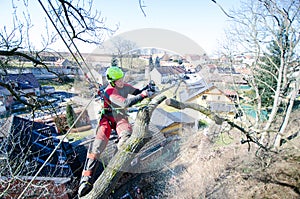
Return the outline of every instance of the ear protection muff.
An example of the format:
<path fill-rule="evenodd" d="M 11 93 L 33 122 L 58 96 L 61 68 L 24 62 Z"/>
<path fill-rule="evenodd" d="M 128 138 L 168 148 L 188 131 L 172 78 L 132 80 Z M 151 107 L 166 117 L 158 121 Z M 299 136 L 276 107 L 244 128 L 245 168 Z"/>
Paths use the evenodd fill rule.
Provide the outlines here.
<path fill-rule="evenodd" d="M 109 84 L 113 87 L 115 87 L 115 83 L 109 75 L 107 73 L 107 77 Z"/>

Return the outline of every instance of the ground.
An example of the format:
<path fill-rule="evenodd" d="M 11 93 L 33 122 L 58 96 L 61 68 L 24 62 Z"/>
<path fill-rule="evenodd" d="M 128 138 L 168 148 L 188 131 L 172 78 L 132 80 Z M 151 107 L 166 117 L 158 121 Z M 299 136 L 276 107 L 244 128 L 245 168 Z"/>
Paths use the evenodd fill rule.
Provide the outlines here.
<path fill-rule="evenodd" d="M 233 131 L 229 134 L 223 135 L 221 140 L 211 140 L 209 136 L 203 134 L 203 131 L 191 132 L 193 131 L 187 131 L 181 144 L 181 150 L 174 161 L 167 163 L 164 169 L 150 173 L 143 174 L 131 182 L 131 186 L 127 186 L 127 190 L 137 185 L 142 187 L 146 198 L 170 198 L 174 199 L 207 198 L 225 199 L 230 198 L 287 198 L 292 199 L 300 198 L 300 153 L 299 149 L 300 145 L 300 138 L 293 139 L 284 145 L 278 153 L 267 153 L 257 149 L 254 145 L 249 148 L 248 144 L 241 144 L 241 134 Z"/>

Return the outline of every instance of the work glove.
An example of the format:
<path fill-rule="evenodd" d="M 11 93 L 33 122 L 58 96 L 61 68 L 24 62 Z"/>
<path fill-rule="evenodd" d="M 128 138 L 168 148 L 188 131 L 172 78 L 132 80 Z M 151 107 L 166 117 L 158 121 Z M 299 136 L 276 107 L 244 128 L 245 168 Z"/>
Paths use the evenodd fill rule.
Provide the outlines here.
<path fill-rule="evenodd" d="M 156 90 L 156 85 L 154 81 L 152 79 L 147 86 L 148 86 L 147 90 L 153 92 L 157 91 Z"/>
<path fill-rule="evenodd" d="M 156 93 L 148 90 L 146 90 L 144 91 L 140 94 L 144 97 L 142 98 L 148 98 L 154 95 Z"/>
<path fill-rule="evenodd" d="M 148 91 L 147 97 L 150 98 L 154 96 L 155 92 L 151 91 Z"/>

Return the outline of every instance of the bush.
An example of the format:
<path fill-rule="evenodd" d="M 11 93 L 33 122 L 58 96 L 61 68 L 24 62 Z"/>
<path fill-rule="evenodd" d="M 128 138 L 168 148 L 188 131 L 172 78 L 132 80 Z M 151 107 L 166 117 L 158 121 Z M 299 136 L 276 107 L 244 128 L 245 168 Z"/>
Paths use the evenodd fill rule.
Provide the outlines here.
<path fill-rule="evenodd" d="M 72 104 L 68 104 L 66 108 L 66 117 L 69 128 L 70 127 L 72 126 L 76 119 L 76 115 L 74 111 L 72 106 L 70 105 Z"/>
<path fill-rule="evenodd" d="M 198 123 L 198 129 L 204 128 L 208 126 L 208 123 L 207 122 L 203 120 L 199 120 Z"/>

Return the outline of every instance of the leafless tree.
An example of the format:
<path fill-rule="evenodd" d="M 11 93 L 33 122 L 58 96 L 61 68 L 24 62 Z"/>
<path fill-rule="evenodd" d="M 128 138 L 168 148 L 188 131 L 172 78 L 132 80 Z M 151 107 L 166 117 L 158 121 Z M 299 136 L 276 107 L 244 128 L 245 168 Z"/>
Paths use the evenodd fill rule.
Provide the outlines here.
<path fill-rule="evenodd" d="M 42 68 L 55 75 L 62 80 L 64 75 L 53 69 L 47 58 L 51 56 L 65 58 L 66 55 L 55 51 L 53 48 L 60 43 L 68 49 L 70 55 L 79 69 L 84 73 L 88 73 L 89 69 L 82 55 L 77 46 L 81 43 L 98 44 L 102 43 L 106 35 L 111 34 L 116 31 L 105 26 L 105 21 L 98 11 L 93 9 L 93 1 L 67 1 L 63 0 L 51 1 L 40 1 L 36 2 L 24 1 L 11 1 L 12 12 L 11 21 L 0 29 L 0 74 L 7 75 L 10 69 L 22 73 L 27 67 Z M 5 88 L 19 101 L 33 108 L 39 106 L 38 102 L 30 103 L 20 99 L 20 95 L 9 82 L 0 81 L 0 86 Z M 33 6 L 38 6 L 42 8 L 44 14 L 38 24 L 34 24 L 32 18 L 36 17 L 30 9 Z M 37 35 L 35 26 L 38 26 L 41 36 Z M 40 24 L 45 24 L 41 28 Z M 41 42 L 38 45 L 37 41 Z"/>
<path fill-rule="evenodd" d="M 105 36 L 113 33 L 118 27 L 113 29 L 106 27 L 104 18 L 100 14 L 100 12 L 94 9 L 93 1 L 87 1 L 83 0 L 73 1 L 60 0 L 52 1 L 43 0 L 35 1 L 17 1 L 13 0 L 5 3 L 11 5 L 11 18 L 6 20 L 9 22 L 0 28 L 0 87 L 5 88 L 14 99 L 30 107 L 33 120 L 37 110 L 42 106 L 41 102 L 37 100 L 36 96 L 27 96 L 30 100 L 24 100 L 23 93 L 18 90 L 12 82 L 6 80 L 6 76 L 12 72 L 21 74 L 29 68 L 39 69 L 42 72 L 50 73 L 56 76 L 60 81 L 64 81 L 65 75 L 57 70 L 52 65 L 55 60 L 48 60 L 49 57 L 62 58 L 69 56 L 74 60 L 74 66 L 78 67 L 84 75 L 89 71 L 89 67 L 86 63 L 78 47 L 80 43 L 85 43 L 97 45 L 103 42 Z M 37 198 L 42 197 L 55 197 L 51 182 L 47 181 L 42 184 L 36 183 L 37 178 L 43 176 L 43 172 L 48 166 L 37 165 L 34 159 L 44 157 L 44 161 L 50 164 L 52 160 L 57 159 L 58 148 L 52 148 L 53 155 L 43 156 L 44 149 L 38 150 L 34 150 L 34 146 L 29 143 L 29 139 L 32 135 L 30 131 L 26 134 L 26 138 L 20 135 L 32 127 L 18 128 L 20 134 L 12 134 L 0 136 L 1 140 L 0 148 L 1 152 L 1 163 L 0 197 L 10 197 L 14 189 L 19 189 L 19 191 L 24 191 L 24 195 Z M 54 50 L 56 45 L 61 45 L 67 47 L 69 53 L 61 53 Z M 53 177 L 53 174 L 61 172 L 59 164 L 54 165 L 54 170 L 50 171 L 48 177 Z M 34 13 L 38 12 L 35 7 L 41 8 L 41 13 L 38 13 L 39 21 L 34 24 Z M 83 79 L 91 84 L 95 83 L 94 78 Z M 23 176 L 33 176 L 34 179 L 27 179 L 25 185 Z M 26 187 L 28 180 L 32 180 L 30 188 Z M 51 112 L 57 113 L 53 105 Z M 3 122 L 0 129 L 4 129 Z M 0 120 L 5 122 L 6 118 Z M 9 133 L 8 128 L 5 133 Z M 51 185 L 49 189 L 47 184 Z"/>
<path fill-rule="evenodd" d="M 279 147 L 281 139 L 290 135 L 286 131 L 287 124 L 289 123 L 291 113 L 293 110 L 294 102 L 299 91 L 299 83 L 300 79 L 299 74 L 299 43 L 300 37 L 299 30 L 300 2 L 291 0 L 281 1 L 274 0 L 270 1 L 260 0 L 250 0 L 242 2 L 240 10 L 232 11 L 230 15 L 232 16 L 232 26 L 227 31 L 227 36 L 231 44 L 227 46 L 224 52 L 227 56 L 233 58 L 237 55 L 249 55 L 253 56 L 253 63 L 246 64 L 246 68 L 251 70 L 251 75 L 246 78 L 255 96 L 248 98 L 243 94 L 244 100 L 240 103 L 251 105 L 256 112 L 254 121 L 244 118 L 243 124 L 247 124 L 252 135 L 259 143 L 268 148 Z"/>
<path fill-rule="evenodd" d="M 112 50 L 113 54 L 115 54 L 118 59 L 119 57 L 120 63 L 120 67 L 123 67 L 123 58 L 132 58 L 132 53 L 131 55 L 130 51 L 136 49 L 137 47 L 137 46 L 134 42 L 123 38 L 119 36 L 118 37 L 114 37 L 112 40 Z M 130 65 L 129 68 L 131 68 Z"/>

